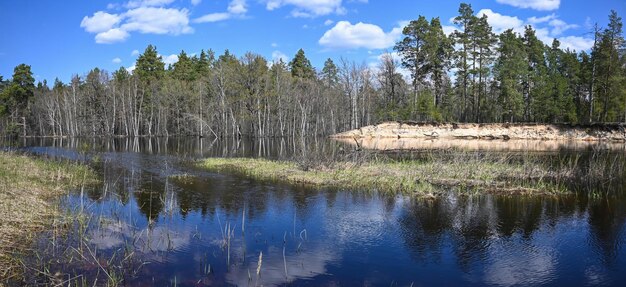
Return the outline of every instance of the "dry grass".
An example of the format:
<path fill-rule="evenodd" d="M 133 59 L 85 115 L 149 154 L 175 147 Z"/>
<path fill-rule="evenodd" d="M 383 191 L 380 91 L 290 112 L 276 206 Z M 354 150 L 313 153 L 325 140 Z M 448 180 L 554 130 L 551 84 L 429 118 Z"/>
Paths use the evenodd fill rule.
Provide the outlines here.
<path fill-rule="evenodd" d="M 54 216 L 58 215 L 59 210 L 55 204 L 55 198 L 59 195 L 66 192 L 71 188 L 94 182 L 96 178 L 92 170 L 85 166 L 69 162 L 47 161 L 7 152 L 0 152 L 0 278 L 6 278 L 16 275 L 16 268 L 19 264 L 18 258 L 27 252 L 38 232 L 42 231 L 51 226 Z"/>
<path fill-rule="evenodd" d="M 390 160 L 378 160 L 357 164 L 350 162 L 337 162 L 330 166 L 326 165 L 315 168 L 302 169 L 297 163 L 288 161 L 274 161 L 263 159 L 237 158 L 209 158 L 200 162 L 200 166 L 213 171 L 226 171 L 234 172 L 262 180 L 270 180 L 317 186 L 329 186 L 348 189 L 373 190 L 384 192 L 396 192 L 430 196 L 437 192 L 439 187 L 461 187 L 460 190 L 477 190 L 490 192 L 533 193 L 557 193 L 563 191 L 562 180 L 571 176 L 569 170 L 554 172 L 532 162 L 515 162 L 506 157 L 490 158 L 468 156 L 467 155 L 449 159 L 409 160 L 396 161 Z"/>

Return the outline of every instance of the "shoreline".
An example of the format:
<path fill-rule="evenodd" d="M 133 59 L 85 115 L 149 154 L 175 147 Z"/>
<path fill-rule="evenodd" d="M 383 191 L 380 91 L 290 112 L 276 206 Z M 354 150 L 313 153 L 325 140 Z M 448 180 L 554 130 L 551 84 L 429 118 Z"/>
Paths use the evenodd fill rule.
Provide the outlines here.
<path fill-rule="evenodd" d="M 55 203 L 58 197 L 72 189 L 95 182 L 95 175 L 91 169 L 85 165 L 70 162 L 39 159 L 16 153 L 0 151 L 0 178 L 3 183 L 0 188 L 0 239 L 3 243 L 0 247 L 0 282 L 13 279 L 21 274 L 20 265 L 20 258 L 29 252 L 29 246 L 39 233 L 47 230 L 54 225 L 54 219 L 61 214 Z"/>

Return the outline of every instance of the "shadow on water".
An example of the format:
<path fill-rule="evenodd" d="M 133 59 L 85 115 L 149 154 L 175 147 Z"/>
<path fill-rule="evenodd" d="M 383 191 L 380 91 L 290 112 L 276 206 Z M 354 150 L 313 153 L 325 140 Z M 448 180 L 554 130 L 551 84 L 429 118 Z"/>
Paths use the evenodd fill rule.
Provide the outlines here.
<path fill-rule="evenodd" d="M 364 285 L 404 286 L 457 285 L 615 285 L 626 280 L 625 222 L 626 218 L 626 193 L 622 186 L 594 184 L 593 188 L 603 190 L 590 196 L 581 193 L 559 196 L 532 196 L 460 195 L 453 190 L 438 198 L 426 200 L 397 195 L 384 195 L 351 191 L 317 189 L 257 181 L 233 175 L 210 173 L 189 166 L 189 159 L 217 156 L 288 158 L 314 149 L 329 153 L 344 149 L 344 145 L 324 140 L 313 141 L 308 149 L 303 149 L 300 142 L 287 140 L 241 141 L 214 141 L 209 139 L 161 138 L 157 139 L 89 139 L 67 140 L 38 139 L 21 146 L 26 150 L 44 156 L 92 160 L 103 178 L 102 185 L 73 192 L 62 200 L 63 207 L 74 212 L 83 210 L 90 219 L 74 220 L 68 234 L 60 236 L 51 232 L 43 236 L 36 248 L 44 259 L 28 258 L 52 274 L 65 274 L 55 283 L 70 279 L 88 284 L 118 281 L 128 285 L 182 286 L 323 285 L 357 286 Z M 582 167 L 589 166 L 585 152 L 559 151 L 541 154 L 553 162 L 572 156 L 580 157 L 576 163 Z M 52 279 L 32 273 L 26 279 L 30 284 Z M 192 175 L 174 179 L 171 175 Z"/>

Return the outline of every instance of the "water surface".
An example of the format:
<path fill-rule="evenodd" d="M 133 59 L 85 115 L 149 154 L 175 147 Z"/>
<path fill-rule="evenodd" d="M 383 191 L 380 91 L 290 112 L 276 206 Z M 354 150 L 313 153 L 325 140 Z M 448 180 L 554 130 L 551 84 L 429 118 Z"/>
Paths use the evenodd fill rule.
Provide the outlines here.
<path fill-rule="evenodd" d="M 41 253 L 52 258 L 59 254 L 68 254 L 68 246 L 81 246 L 76 241 L 85 240 L 84 260 L 57 260 L 49 266 L 51 273 L 59 272 L 66 279 L 81 275 L 90 284 L 97 279 L 102 283 L 113 277 L 127 285 L 150 286 L 276 286 L 431 286 L 471 285 L 478 286 L 547 285 L 551 286 L 620 285 L 626 280 L 626 253 L 625 249 L 626 193 L 621 188 L 606 185 L 602 193 L 531 197 L 484 195 L 460 195 L 452 190 L 438 198 L 429 200 L 349 190 L 326 190 L 256 181 L 232 175 L 212 173 L 196 169 L 189 163 L 191 159 L 212 156 L 238 156 L 280 158 L 306 152 L 298 141 L 219 141 L 180 138 L 176 139 L 123 139 L 41 140 L 19 143 L 29 151 L 45 156 L 93 160 L 103 180 L 102 185 L 75 191 L 63 199 L 63 206 L 73 211 L 83 210 L 93 218 L 51 244 L 51 234 L 44 235 L 38 245 Z M 329 153 L 344 150 L 345 146 L 323 140 L 309 142 L 310 147 Z M 170 175 L 191 174 L 182 180 L 173 180 Z M 558 150 L 545 156 L 558 156 L 564 151 Z"/>

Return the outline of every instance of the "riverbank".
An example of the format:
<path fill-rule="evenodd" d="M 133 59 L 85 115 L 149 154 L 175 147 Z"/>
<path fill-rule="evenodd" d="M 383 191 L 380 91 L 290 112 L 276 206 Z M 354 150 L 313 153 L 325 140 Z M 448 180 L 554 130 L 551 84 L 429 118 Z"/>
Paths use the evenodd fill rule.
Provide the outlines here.
<path fill-rule="evenodd" d="M 325 165 L 303 168 L 297 162 L 246 158 L 209 158 L 198 162 L 200 167 L 216 172 L 230 172 L 257 179 L 296 184 L 303 184 L 315 187 L 330 187 L 343 189 L 366 190 L 401 193 L 428 197 L 436 195 L 442 188 L 457 188 L 462 191 L 473 191 L 512 194 L 554 194 L 566 191 L 564 184 L 575 176 L 572 167 L 565 167 L 559 170 L 551 170 L 533 159 L 518 161 L 504 155 L 493 155 L 457 154 L 453 156 L 438 157 L 425 160 L 376 160 L 359 163 L 351 162 L 335 162 Z"/>
<path fill-rule="evenodd" d="M 54 202 L 56 197 L 73 188 L 95 182 L 94 172 L 86 166 L 74 163 L 42 160 L 9 152 L 0 152 L 0 279 L 6 279 L 19 273 L 19 258 L 24 254 L 40 231 L 44 231 L 52 225 L 54 218 L 60 213 Z"/>
<path fill-rule="evenodd" d="M 365 127 L 332 135 L 331 138 L 342 139 L 369 139 L 373 138 L 384 139 L 470 139 L 493 140 L 544 140 L 567 141 L 595 141 L 626 142 L 626 130 L 623 124 L 599 124 L 581 125 L 559 124 L 476 124 L 436 123 L 395 122 L 386 122 Z"/>

